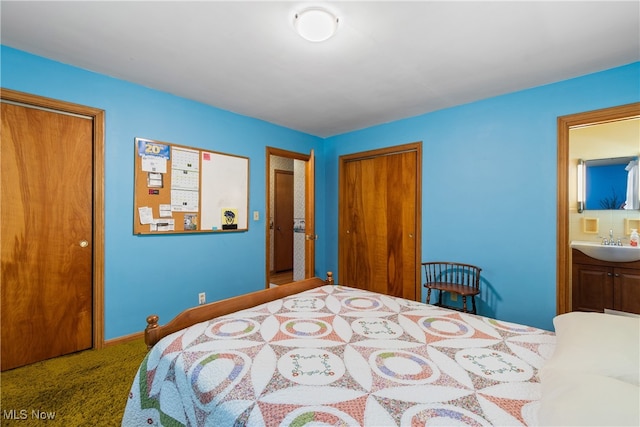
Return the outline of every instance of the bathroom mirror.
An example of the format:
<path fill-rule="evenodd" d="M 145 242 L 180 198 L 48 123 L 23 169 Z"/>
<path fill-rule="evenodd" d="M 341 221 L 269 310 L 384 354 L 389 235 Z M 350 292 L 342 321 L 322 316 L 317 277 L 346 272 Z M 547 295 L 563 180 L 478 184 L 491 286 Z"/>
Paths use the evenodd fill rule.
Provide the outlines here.
<path fill-rule="evenodd" d="M 579 182 L 578 186 L 582 189 L 582 195 L 578 197 L 578 202 L 582 199 L 584 209 L 593 210 L 639 209 L 638 196 L 638 189 L 640 185 L 638 170 L 638 157 L 630 156 L 622 157 L 578 161 L 583 163 L 583 168 L 578 167 L 578 173 L 583 175 L 578 177 Z"/>
<path fill-rule="evenodd" d="M 640 118 L 634 117 L 626 119 L 572 128 L 569 132 L 570 142 L 570 157 L 574 159 L 575 176 L 575 183 L 570 190 L 577 204 L 578 212 L 585 210 L 597 210 L 640 209 L 639 196 L 639 182 L 637 161 L 640 154 Z M 631 163 L 635 161 L 635 169 Z"/>

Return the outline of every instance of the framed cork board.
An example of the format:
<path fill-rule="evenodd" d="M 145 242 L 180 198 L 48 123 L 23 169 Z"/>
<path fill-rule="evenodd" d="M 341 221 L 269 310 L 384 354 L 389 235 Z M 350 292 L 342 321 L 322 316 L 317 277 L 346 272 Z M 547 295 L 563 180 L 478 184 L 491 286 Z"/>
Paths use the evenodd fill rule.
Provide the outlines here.
<path fill-rule="evenodd" d="M 134 171 L 134 234 L 210 233 L 248 231 L 248 202 L 249 158 L 144 138 L 135 138 L 134 151 L 135 160 Z"/>

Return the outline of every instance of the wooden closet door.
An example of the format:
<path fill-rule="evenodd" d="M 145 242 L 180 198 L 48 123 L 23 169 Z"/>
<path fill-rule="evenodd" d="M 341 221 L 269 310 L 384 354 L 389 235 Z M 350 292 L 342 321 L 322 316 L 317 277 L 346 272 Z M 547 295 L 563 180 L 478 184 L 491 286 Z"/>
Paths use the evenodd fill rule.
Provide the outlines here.
<path fill-rule="evenodd" d="M 339 283 L 345 285 L 410 299 L 420 299 L 418 228 L 419 197 L 418 172 L 418 151 L 411 150 L 395 153 L 384 152 L 378 155 L 342 160 L 340 192 Z"/>
<path fill-rule="evenodd" d="M 92 347 L 92 290 L 92 235 L 93 123 L 90 119 L 16 105 L 2 103 L 1 209 L 2 293 L 1 310 L 2 370 L 8 369 Z"/>

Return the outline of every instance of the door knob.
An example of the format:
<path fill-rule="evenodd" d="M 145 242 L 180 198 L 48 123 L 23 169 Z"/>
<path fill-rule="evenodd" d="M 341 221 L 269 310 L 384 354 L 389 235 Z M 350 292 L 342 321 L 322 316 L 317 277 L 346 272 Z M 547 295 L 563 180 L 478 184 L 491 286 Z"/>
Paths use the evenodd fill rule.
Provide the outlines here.
<path fill-rule="evenodd" d="M 80 247 L 84 248 L 88 246 L 89 244 L 87 240 L 81 240 L 79 243 Z"/>

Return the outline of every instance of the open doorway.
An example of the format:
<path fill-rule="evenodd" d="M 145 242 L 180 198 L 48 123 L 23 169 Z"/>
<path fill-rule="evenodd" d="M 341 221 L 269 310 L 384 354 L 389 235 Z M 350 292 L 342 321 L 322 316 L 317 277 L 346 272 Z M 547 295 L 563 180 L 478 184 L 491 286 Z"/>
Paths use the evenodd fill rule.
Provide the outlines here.
<path fill-rule="evenodd" d="M 557 186 L 557 281 L 556 285 L 557 307 L 557 315 L 573 311 L 572 300 L 572 263 L 570 242 L 578 232 L 577 227 L 582 213 L 578 212 L 577 193 L 577 157 L 574 144 L 584 142 L 577 142 L 572 134 L 572 130 L 624 121 L 635 118 L 640 117 L 640 102 L 579 113 L 558 117 Z M 600 143 L 593 142 L 589 158 L 621 157 L 617 152 L 611 151 L 612 147 L 618 147 L 621 143 L 609 134 L 605 137 L 600 137 Z M 629 215 L 636 219 L 638 210 L 620 210 L 607 212 L 609 222 L 615 217 Z M 602 219 L 603 230 L 614 229 L 612 223 L 607 224 Z M 599 212 L 591 211 L 588 215 L 593 218 L 598 218 Z M 633 156 L 638 156 L 638 146 L 635 144 L 635 151 L 630 152 Z M 617 218 L 618 231 L 624 218 Z M 580 157 L 586 157 L 581 152 Z M 621 152 L 626 155 L 625 151 Z"/>
<path fill-rule="evenodd" d="M 278 286 L 314 276 L 315 242 L 314 219 L 314 193 L 313 152 L 308 155 L 267 147 L 267 180 L 267 207 L 266 248 L 267 252 L 266 279 L 266 287 Z"/>

